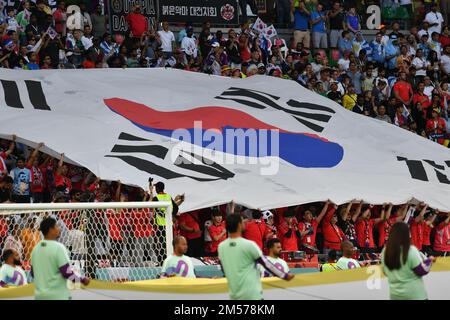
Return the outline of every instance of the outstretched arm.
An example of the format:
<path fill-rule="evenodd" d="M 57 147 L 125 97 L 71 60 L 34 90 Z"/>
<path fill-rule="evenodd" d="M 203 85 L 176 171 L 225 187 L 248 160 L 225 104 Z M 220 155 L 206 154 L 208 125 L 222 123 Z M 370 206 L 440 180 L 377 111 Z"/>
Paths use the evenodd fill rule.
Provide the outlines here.
<path fill-rule="evenodd" d="M 356 222 L 358 218 L 361 213 L 362 210 L 363 200 L 361 200 L 355 212 L 352 217 L 353 222 Z"/>
<path fill-rule="evenodd" d="M 420 222 L 423 218 L 426 211 L 428 207 L 427 203 L 426 205 L 425 203 L 424 205 L 418 216 L 415 218 L 415 222 Z"/>
<path fill-rule="evenodd" d="M 32 166 L 34 161 L 36 158 L 39 152 L 39 149 L 45 144 L 43 143 L 39 143 L 38 145 L 33 151 L 28 160 L 27 164 L 28 166 Z"/>
<path fill-rule="evenodd" d="M 405 218 L 409 208 L 409 205 L 408 204 L 404 204 L 401 208 L 402 209 L 399 209 L 401 212 L 396 221 L 399 222 L 399 221 L 403 221 Z"/>
<path fill-rule="evenodd" d="M 13 152 L 15 147 L 16 135 L 12 135 L 12 140 L 10 144 L 9 149 L 5 152 L 6 156 L 8 156 Z"/>
<path fill-rule="evenodd" d="M 318 225 L 321 221 L 325 215 L 328 209 L 330 202 L 328 199 L 325 203 L 325 204 L 322 210 L 319 215 L 318 215 L 316 219 Z"/>
<path fill-rule="evenodd" d="M 62 168 L 64 164 L 64 153 L 62 153 L 60 157 L 59 164 L 58 162 L 57 174 L 60 175 L 62 174 Z"/>
<path fill-rule="evenodd" d="M 393 204 L 391 203 L 389 203 L 389 207 L 388 208 L 385 212 L 384 220 L 389 220 L 389 218 L 390 218 L 393 206 Z"/>
<path fill-rule="evenodd" d="M 351 207 L 353 203 L 354 202 L 350 201 L 347 206 L 343 214 L 342 215 L 342 220 L 345 221 L 346 221 L 348 216 L 350 212 Z"/>

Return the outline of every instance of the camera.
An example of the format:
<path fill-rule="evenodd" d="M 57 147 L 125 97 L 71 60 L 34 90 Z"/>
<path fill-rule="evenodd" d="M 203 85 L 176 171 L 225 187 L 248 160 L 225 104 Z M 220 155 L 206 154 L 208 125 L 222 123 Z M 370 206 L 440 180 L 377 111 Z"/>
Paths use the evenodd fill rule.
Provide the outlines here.
<path fill-rule="evenodd" d="M 152 184 L 153 182 L 153 178 L 149 177 L 148 182 Z"/>

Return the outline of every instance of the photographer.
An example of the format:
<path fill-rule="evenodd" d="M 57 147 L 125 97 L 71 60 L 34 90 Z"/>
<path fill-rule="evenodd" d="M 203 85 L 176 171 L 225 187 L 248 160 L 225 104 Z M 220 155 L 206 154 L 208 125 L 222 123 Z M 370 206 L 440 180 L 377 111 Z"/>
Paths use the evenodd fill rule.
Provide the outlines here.
<path fill-rule="evenodd" d="M 184 201 L 185 197 L 184 195 L 177 195 L 174 199 L 168 194 L 164 191 L 165 186 L 163 182 L 158 182 L 153 187 L 153 178 L 149 178 L 149 185 L 150 193 L 152 201 L 171 201 L 172 215 L 174 217 L 178 213 L 179 207 Z M 165 254 L 160 254 L 165 252 L 166 244 L 166 220 L 165 216 L 166 208 L 159 208 L 154 210 L 154 214 L 156 227 L 156 236 L 160 237 L 161 250 L 158 250 L 157 255 L 158 263 L 162 264 L 165 258 Z M 153 188 L 154 188 L 157 195 L 153 196 Z"/>

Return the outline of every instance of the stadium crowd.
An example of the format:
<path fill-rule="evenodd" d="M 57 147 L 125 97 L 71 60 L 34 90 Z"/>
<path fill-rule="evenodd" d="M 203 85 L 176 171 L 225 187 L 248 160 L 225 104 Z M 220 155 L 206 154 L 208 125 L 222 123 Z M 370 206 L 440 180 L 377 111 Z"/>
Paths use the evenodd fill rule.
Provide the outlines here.
<path fill-rule="evenodd" d="M 5 68 L 34 70 L 43 69 L 167 67 L 237 78 L 251 77 L 256 74 L 290 79 L 311 90 L 340 104 L 348 110 L 394 124 L 447 146 L 449 141 L 448 103 L 450 99 L 450 35 L 447 14 L 442 15 L 436 4 L 431 4 L 420 25 L 411 27 L 406 33 L 402 33 L 399 22 L 394 20 L 390 26 L 380 25 L 373 41 L 366 40 L 361 30 L 361 22 L 355 5 L 346 1 L 346 11 L 340 1 L 325 1 L 316 5 L 311 2 L 293 1 L 291 11 L 294 18 L 292 36 L 289 41 L 276 37 L 268 37 L 251 22 L 242 23 L 240 29 L 230 29 L 225 33 L 219 30 L 212 34 L 210 23 L 205 23 L 200 33 L 196 35 L 192 26 L 187 24 L 176 36 L 167 22 L 162 22 L 160 30 L 149 29 L 139 5 L 126 17 L 130 29 L 125 36 L 113 36 L 107 32 L 107 19 L 100 5 L 91 13 L 87 12 L 84 4 L 80 5 L 82 20 L 82 30 L 69 30 L 66 25 L 67 18 L 64 1 L 60 1 L 53 13 L 44 0 L 37 0 L 36 4 L 26 0 L 21 9 L 6 8 L 0 27 L 1 66 Z"/>
<path fill-rule="evenodd" d="M 44 0 L 24 1 L 21 9 L 6 8 L 0 27 L 1 64 L 2 68 L 36 70 L 45 69 L 168 67 L 227 77 L 242 78 L 263 75 L 289 79 L 334 101 L 351 111 L 399 126 L 447 146 L 450 140 L 448 115 L 450 71 L 450 32 L 437 5 L 431 3 L 421 25 L 412 27 L 404 34 L 395 20 L 389 27 L 381 24 L 373 42 L 365 40 L 355 6 L 347 1 L 345 10 L 340 1 L 325 1 L 311 7 L 302 1 L 294 1 L 291 10 L 295 20 L 291 40 L 261 36 L 251 22 L 243 23 L 240 28 L 212 33 L 210 23 L 204 23 L 201 33 L 195 36 L 193 26 L 187 25 L 176 36 L 167 22 L 161 23 L 161 30 L 150 30 L 138 5 L 127 17 L 129 31 L 125 37 L 114 37 L 107 32 L 107 20 L 100 5 L 90 14 L 82 4 L 83 27 L 79 30 L 67 30 L 64 0 L 60 1 L 53 13 Z M 250 210 L 233 203 L 203 210 L 178 214 L 178 207 L 184 200 L 184 194 L 173 198 L 175 234 L 183 235 L 187 240 L 189 257 L 216 256 L 218 245 L 227 238 L 224 219 L 230 212 L 239 213 L 246 218 L 244 237 L 255 241 L 262 250 L 266 242 L 275 237 L 280 240 L 283 251 L 341 251 L 341 244 L 351 242 L 360 252 L 374 253 L 382 250 L 393 222 L 406 220 L 410 227 L 412 243 L 427 254 L 443 255 L 450 252 L 450 215 L 429 209 L 425 204 L 394 206 L 389 204 L 374 206 L 357 201 L 338 207 L 330 202 L 275 209 L 271 211 Z M 86 169 L 64 163 L 64 154 L 58 159 L 39 153 L 42 143 L 35 151 L 15 142 L 15 137 L 0 142 L 0 203 L 120 201 L 141 201 L 169 199 L 162 184 L 156 184 L 150 191 L 101 180 Z M 131 220 L 111 215 L 96 222 L 112 241 L 110 256 L 120 256 L 127 245 L 131 251 L 137 242 L 146 243 L 164 225 L 156 220 L 158 215 L 141 214 L 127 215 Z M 40 235 L 32 218 L 19 224 L 0 217 L 0 246 L 2 250 L 14 248 L 24 260 L 29 259 L 33 245 L 39 241 Z M 84 231 L 83 221 L 62 211 L 58 218 L 68 230 Z"/>
<path fill-rule="evenodd" d="M 32 150 L 21 144 L 16 144 L 12 136 L 13 141 L 2 140 L 1 147 L 6 151 L 0 152 L 0 203 L 81 202 L 173 201 L 174 234 L 186 237 L 188 246 L 187 255 L 193 257 L 216 256 L 219 244 L 227 238 L 225 218 L 232 213 L 239 213 L 245 220 L 244 237 L 256 242 L 262 251 L 266 249 L 265 244 L 273 238 L 279 238 L 283 251 L 305 251 L 309 253 L 340 253 L 342 244 L 349 241 L 358 251 L 354 254 L 376 254 L 380 252 L 388 238 L 391 226 L 398 221 L 405 221 L 410 225 L 412 243 L 426 254 L 445 255 L 450 252 L 450 214 L 431 209 L 425 204 L 407 204 L 395 206 L 388 204 L 374 206 L 358 200 L 339 206 L 329 202 L 308 204 L 265 211 L 248 209 L 232 202 L 221 206 L 183 213 L 179 208 L 185 199 L 185 195 L 178 195 L 171 200 L 171 196 L 166 193 L 164 184 L 150 182 L 148 190 L 124 185 L 119 182 L 103 181 L 84 168 L 64 163 L 64 155 L 56 159 L 39 151 L 43 144 Z M 66 234 L 67 244 L 75 258 L 87 253 L 82 232 L 88 232 L 94 251 L 104 251 L 99 256 L 119 261 L 125 250 L 135 259 L 139 256 L 142 262 L 151 260 L 161 264 L 163 260 L 165 223 L 163 210 L 135 210 L 118 214 L 102 211 L 87 226 L 85 219 L 78 210 L 65 210 L 56 212 L 56 217 Z M 40 240 L 36 214 L 23 214 L 0 216 L 0 246 L 3 250 L 16 248 L 23 260 L 28 260 L 34 245 Z M 97 240 L 104 243 L 102 250 L 98 250 Z M 77 240 L 72 242 L 68 239 L 71 232 Z"/>

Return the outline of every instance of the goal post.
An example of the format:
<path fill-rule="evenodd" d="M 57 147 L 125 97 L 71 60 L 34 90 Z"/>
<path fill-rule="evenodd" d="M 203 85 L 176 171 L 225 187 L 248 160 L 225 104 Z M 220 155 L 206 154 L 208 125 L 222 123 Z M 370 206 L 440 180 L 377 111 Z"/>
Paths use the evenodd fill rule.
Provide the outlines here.
<path fill-rule="evenodd" d="M 39 223 L 46 217 L 54 217 L 61 232 L 58 241 L 66 246 L 72 264 L 77 271 L 92 278 L 107 281 L 129 281 L 153 279 L 159 277 L 163 260 L 173 252 L 172 244 L 173 236 L 172 203 L 168 201 L 157 201 L 153 202 L 110 202 L 64 203 L 0 204 L 0 247 L 1 253 L 8 249 L 12 249 L 18 252 L 21 258 L 23 267 L 26 271 L 30 270 L 30 261 L 32 249 L 44 237 L 39 230 Z M 157 214 L 165 216 L 165 226 L 157 226 L 155 218 Z"/>

